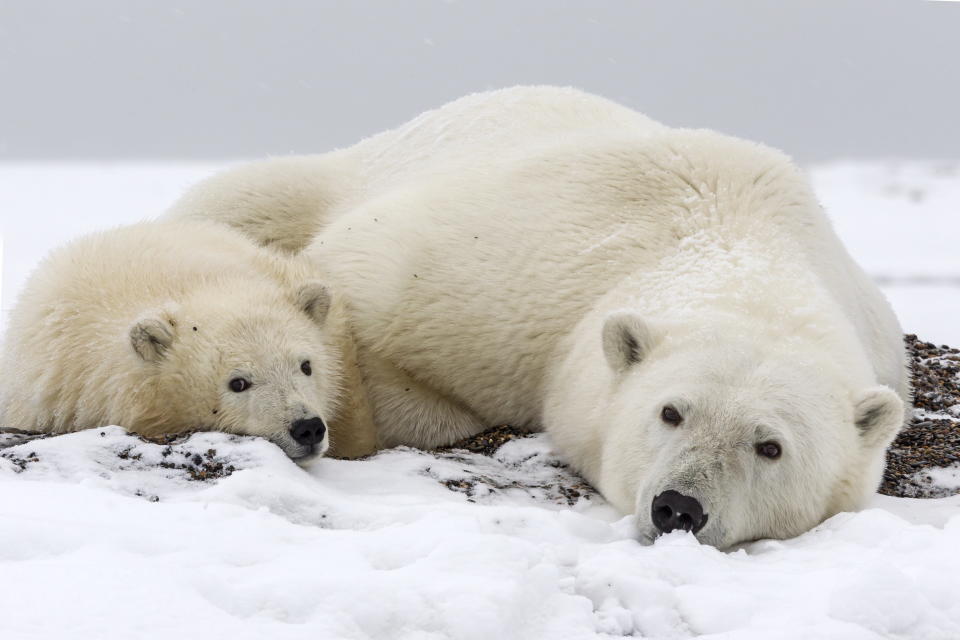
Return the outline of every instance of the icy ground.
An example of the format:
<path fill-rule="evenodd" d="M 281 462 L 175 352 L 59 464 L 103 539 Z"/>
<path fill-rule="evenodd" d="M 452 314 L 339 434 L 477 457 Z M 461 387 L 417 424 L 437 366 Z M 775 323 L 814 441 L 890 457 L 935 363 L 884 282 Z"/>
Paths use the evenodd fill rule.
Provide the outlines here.
<path fill-rule="evenodd" d="M 558 464 L 544 435 L 508 443 L 492 458 L 463 453 L 436 454 L 396 449 L 363 461 L 316 460 L 300 468 L 263 440 L 199 433 L 188 440 L 157 445 L 109 428 L 44 439 L 0 435 L 0 639 L 173 638 L 231 639 L 346 638 L 441 640 L 637 637 L 658 638 L 960 639 L 960 496 L 929 501 L 876 496 L 869 510 L 840 515 L 793 541 L 759 541 L 727 554 L 699 544 L 689 534 L 670 534 L 649 548 L 637 544 L 631 519 L 621 517 Z M 960 165 L 876 164 L 831 165 L 813 171 L 820 197 L 855 257 L 882 283 L 907 329 L 933 341 L 960 344 L 960 267 L 954 246 L 960 224 Z M 0 231 L 5 242 L 2 306 L 7 309 L 29 270 L 48 249 L 84 231 L 156 215 L 185 187 L 218 167 L 195 165 L 0 165 Z M 945 469 L 935 481 L 947 488 L 960 483 L 956 470 Z"/>
<path fill-rule="evenodd" d="M 271 638 L 552 639 L 633 636 L 652 638 L 902 638 L 960 638 L 960 497 L 925 501 L 877 497 L 871 510 L 837 516 L 796 540 L 755 542 L 728 554 L 698 544 L 690 534 L 670 534 L 651 547 L 640 546 L 629 518 L 621 518 L 597 496 L 582 497 L 572 506 L 550 487 L 572 481 L 551 454 L 545 436 L 509 442 L 492 458 L 467 453 L 434 456 L 411 450 L 392 450 L 365 461 L 318 460 L 301 469 L 266 441 L 202 433 L 172 445 L 146 443 L 116 427 L 21 443 L 0 452 L 0 630 L 3 638 Z M 470 494 L 446 488 L 481 478 Z"/>

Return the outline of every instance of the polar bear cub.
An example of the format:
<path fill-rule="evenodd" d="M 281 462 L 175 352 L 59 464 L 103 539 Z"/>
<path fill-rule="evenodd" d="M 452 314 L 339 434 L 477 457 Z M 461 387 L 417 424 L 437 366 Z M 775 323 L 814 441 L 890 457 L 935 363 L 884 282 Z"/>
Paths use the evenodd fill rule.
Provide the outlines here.
<path fill-rule="evenodd" d="M 903 424 L 910 396 L 901 329 L 887 301 L 841 246 L 804 175 L 776 150 L 708 130 L 673 129 L 607 100 L 570 89 L 521 87 L 463 97 L 397 128 L 330 154 L 268 161 L 225 173 L 197 186 L 170 216 L 223 221 L 265 245 L 306 253 L 349 293 L 351 314 L 381 435 L 386 443 L 434 446 L 497 424 L 544 428 L 568 460 L 619 509 L 635 514 L 644 538 L 681 528 L 720 548 L 755 538 L 795 536 L 838 511 L 855 509 L 878 487 L 886 448 Z"/>
<path fill-rule="evenodd" d="M 114 424 L 148 436 L 194 430 L 218 430 L 269 438 L 294 459 L 328 451 L 347 456 L 371 452 L 374 442 L 373 429 L 359 384 L 351 339 L 327 287 L 316 279 L 316 270 L 301 260 L 284 259 L 256 246 L 236 232 L 211 223 L 166 223 L 146 222 L 82 237 L 50 254 L 33 273 L 10 316 L 2 360 L 3 385 L 0 389 L 0 425 L 56 433 Z"/>

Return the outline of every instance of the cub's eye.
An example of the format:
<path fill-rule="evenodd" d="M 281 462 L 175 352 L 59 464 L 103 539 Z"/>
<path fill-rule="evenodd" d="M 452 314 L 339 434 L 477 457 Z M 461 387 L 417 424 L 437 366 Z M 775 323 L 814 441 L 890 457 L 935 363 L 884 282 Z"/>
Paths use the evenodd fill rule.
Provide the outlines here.
<path fill-rule="evenodd" d="M 771 459 L 775 459 L 779 458 L 782 452 L 781 447 L 778 442 L 770 441 L 756 444 L 756 450 L 758 455 Z"/>
<path fill-rule="evenodd" d="M 311 365 L 309 360 L 303 361 L 300 367 L 301 371 L 307 376 L 309 376 L 312 374 L 312 370 Z"/>
<path fill-rule="evenodd" d="M 678 426 L 683 420 L 682 415 L 673 406 L 667 405 L 662 408 L 660 417 L 663 422 L 672 426 Z"/>
<path fill-rule="evenodd" d="M 230 380 L 228 385 L 231 391 L 238 393 L 245 391 L 251 387 L 251 383 L 248 379 L 238 377 Z"/>

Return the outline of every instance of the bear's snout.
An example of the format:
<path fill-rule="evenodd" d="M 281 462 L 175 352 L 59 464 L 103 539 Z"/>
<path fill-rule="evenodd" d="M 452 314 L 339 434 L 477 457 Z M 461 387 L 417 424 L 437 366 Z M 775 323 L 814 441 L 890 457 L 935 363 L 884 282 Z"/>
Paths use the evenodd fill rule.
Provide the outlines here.
<path fill-rule="evenodd" d="M 655 497 L 652 502 L 651 511 L 653 523 L 661 533 L 668 533 L 677 529 L 681 529 L 695 534 L 707 523 L 707 517 L 700 502 L 692 497 L 684 495 L 674 490 L 666 490 Z"/>
<path fill-rule="evenodd" d="M 307 419 L 298 419 L 292 423 L 289 432 L 292 438 L 299 444 L 305 446 L 315 445 L 323 440 L 326 431 L 326 427 L 323 421 L 318 417 L 314 417 Z"/>

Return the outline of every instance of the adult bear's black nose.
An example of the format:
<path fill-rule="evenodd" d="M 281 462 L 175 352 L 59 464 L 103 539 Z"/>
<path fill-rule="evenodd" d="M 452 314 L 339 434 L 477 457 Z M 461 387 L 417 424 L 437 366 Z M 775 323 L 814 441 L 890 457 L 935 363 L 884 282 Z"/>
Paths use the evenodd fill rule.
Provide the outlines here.
<path fill-rule="evenodd" d="M 668 533 L 676 529 L 680 529 L 696 533 L 706 524 L 707 516 L 698 500 L 673 490 L 667 490 L 655 497 L 652 502 L 652 520 L 654 524 L 661 533 Z"/>
<path fill-rule="evenodd" d="M 325 434 L 326 428 L 324 422 L 318 417 L 296 420 L 291 426 L 289 431 L 294 440 L 298 443 L 305 446 L 313 445 L 322 441 Z"/>

